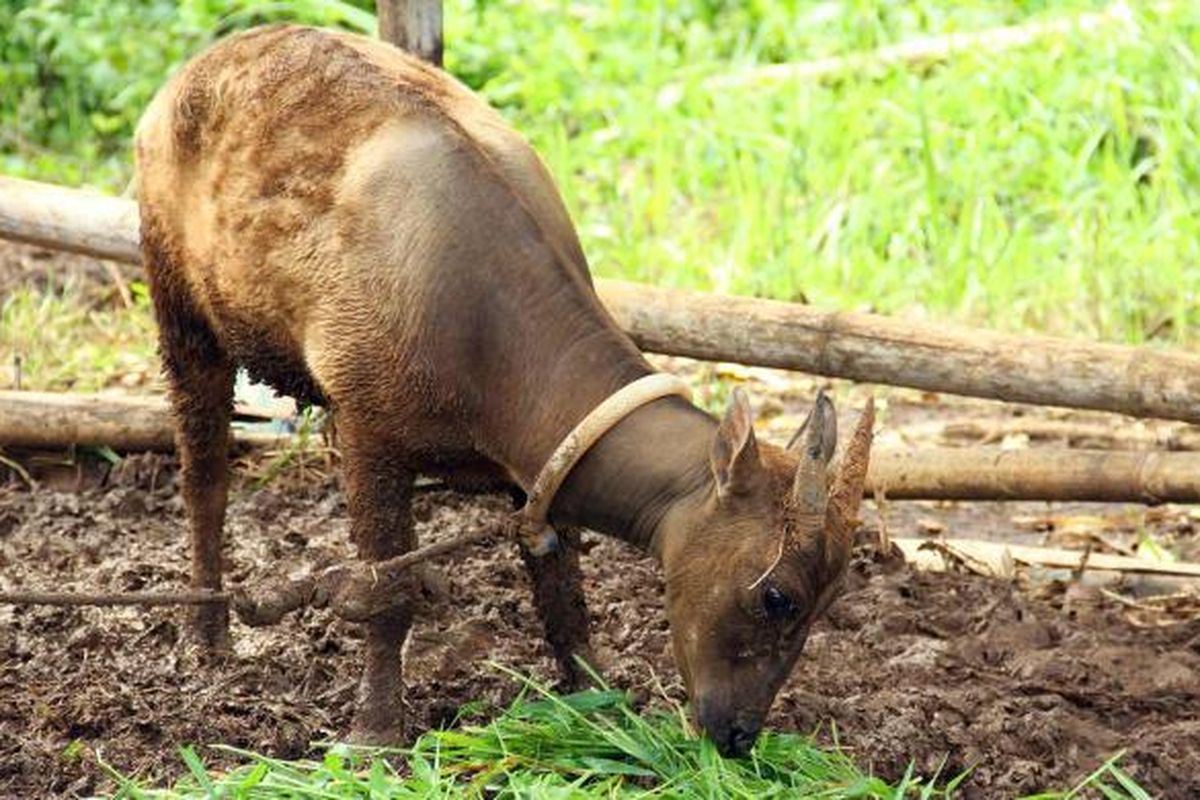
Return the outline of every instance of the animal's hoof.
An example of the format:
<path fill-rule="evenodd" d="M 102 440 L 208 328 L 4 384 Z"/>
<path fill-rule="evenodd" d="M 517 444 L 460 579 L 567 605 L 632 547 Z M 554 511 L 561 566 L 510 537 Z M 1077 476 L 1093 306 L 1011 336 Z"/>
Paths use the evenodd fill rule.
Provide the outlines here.
<path fill-rule="evenodd" d="M 356 745 L 374 747 L 395 747 L 403 745 L 405 741 L 405 729 L 402 723 L 385 724 L 380 726 L 356 722 L 353 726 L 348 737 L 349 743 Z"/>
<path fill-rule="evenodd" d="M 560 685 L 562 690 L 568 692 L 577 692 L 589 689 L 600 689 L 605 688 L 604 669 L 598 662 L 590 647 L 583 647 L 572 653 L 568 661 L 559 662 L 561 680 Z"/>
<path fill-rule="evenodd" d="M 547 556 L 559 550 L 559 542 L 557 534 L 551 528 L 546 528 L 539 532 L 522 537 L 522 543 L 531 554 L 537 557 Z"/>
<path fill-rule="evenodd" d="M 219 606 L 205 606 L 192 611 L 189 622 L 189 634 L 192 641 L 198 647 L 203 659 L 218 661 L 233 656 L 233 648 L 229 630 L 228 616 L 224 608 Z"/>

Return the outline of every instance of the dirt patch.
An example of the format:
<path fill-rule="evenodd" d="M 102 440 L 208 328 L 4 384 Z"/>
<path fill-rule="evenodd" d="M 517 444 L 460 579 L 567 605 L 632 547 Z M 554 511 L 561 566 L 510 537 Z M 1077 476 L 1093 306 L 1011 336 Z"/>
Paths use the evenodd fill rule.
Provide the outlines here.
<path fill-rule="evenodd" d="M 1097 592 L 1050 582 L 1030 592 L 1004 582 L 970 576 L 921 574 L 859 557 L 846 592 L 814 635 L 792 680 L 776 703 L 770 724 L 777 729 L 830 732 L 864 764 L 895 778 L 913 757 L 927 775 L 946 757 L 945 773 L 975 766 L 967 796 L 1011 796 L 1049 786 L 1065 787 L 1120 749 L 1127 749 L 1124 765 L 1159 797 L 1200 797 L 1200 621 L 1159 628 L 1133 628 L 1117 607 Z M 235 626 L 237 656 L 221 664 L 201 664 L 180 633 L 182 616 L 173 610 L 0 608 L 0 795 L 25 797 L 87 794 L 107 785 L 94 754 L 126 772 L 165 777 L 180 773 L 179 744 L 223 742 L 291 758 L 311 753 L 310 743 L 346 733 L 353 699 L 359 641 L 357 630 L 322 610 L 308 610 L 269 630 Z M 166 589 L 184 583 L 187 566 L 182 510 L 175 493 L 173 466 L 143 457 L 131 460 L 102 487 L 74 493 L 9 489 L 0 494 L 0 585 L 127 590 Z M 484 716 L 513 697 L 513 682 L 485 664 L 490 660 L 552 682 L 555 674 L 534 613 L 523 567 L 510 545 L 473 546 L 437 573 L 435 613 L 419 621 L 406 649 L 411 731 L 450 722 L 468 701 L 481 701 Z M 658 570 L 625 545 L 595 537 L 584 560 L 597 650 L 613 683 L 632 689 L 645 703 L 683 696 L 670 655 Z M 232 580 L 249 582 L 322 565 L 350 555 L 345 504 L 332 481 L 315 485 L 241 492 L 231 505 L 229 529 Z M 419 535 L 432 542 L 489 522 L 504 501 L 436 493 L 418 499 Z"/>

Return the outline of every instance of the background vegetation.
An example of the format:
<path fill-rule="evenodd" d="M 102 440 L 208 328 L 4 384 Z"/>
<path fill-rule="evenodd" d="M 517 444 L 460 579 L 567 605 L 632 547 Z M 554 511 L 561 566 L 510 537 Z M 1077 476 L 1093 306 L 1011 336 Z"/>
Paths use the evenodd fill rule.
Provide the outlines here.
<path fill-rule="evenodd" d="M 950 4 L 924 0 L 756 1 L 709 0 L 451 0 L 447 5 L 447 67 L 497 106 L 532 140 L 558 178 L 597 273 L 658 283 L 810 301 L 820 305 L 952 318 L 1009 329 L 1029 328 L 1111 340 L 1191 342 L 1200 310 L 1200 4 L 1180 2 L 1133 8 L 1126 23 L 1055 35 L 1004 53 L 967 52 L 929 69 L 878 66 L 823 81 L 750 82 L 729 91 L 705 89 L 704 79 L 751 65 L 852 53 L 925 35 L 986 29 L 1103 8 L 1087 0 L 967 0 Z M 0 165 L 4 172 L 119 191 L 129 181 L 129 135 L 143 105 L 174 66 L 218 35 L 259 22 L 284 18 L 370 31 L 370 0 L 118 0 L 92 4 L 61 0 L 0 0 Z"/>

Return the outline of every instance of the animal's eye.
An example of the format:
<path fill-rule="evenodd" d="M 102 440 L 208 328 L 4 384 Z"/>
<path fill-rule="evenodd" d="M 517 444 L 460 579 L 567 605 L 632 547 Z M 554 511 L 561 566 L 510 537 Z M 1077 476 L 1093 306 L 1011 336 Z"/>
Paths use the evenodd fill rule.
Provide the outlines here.
<path fill-rule="evenodd" d="M 793 616 L 796 610 L 795 604 L 788 595 L 773 585 L 768 585 L 763 592 L 762 601 L 764 610 L 769 619 L 780 620 Z"/>

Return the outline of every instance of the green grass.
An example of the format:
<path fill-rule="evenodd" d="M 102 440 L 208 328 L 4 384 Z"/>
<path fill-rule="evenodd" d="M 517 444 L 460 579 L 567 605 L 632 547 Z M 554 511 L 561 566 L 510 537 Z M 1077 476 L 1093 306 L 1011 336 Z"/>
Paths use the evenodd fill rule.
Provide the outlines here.
<path fill-rule="evenodd" d="M 825 307 L 856 308 L 1119 341 L 1195 343 L 1200 300 L 1200 4 L 1134 4 L 1134 24 L 1046 37 L 1036 45 L 996 54 L 967 52 L 933 68 L 881 67 L 823 82 L 752 83 L 736 90 L 709 91 L 702 81 L 755 64 L 852 53 L 921 36 L 1075 15 L 1107 4 L 1077 0 L 1047 3 L 1030 0 L 767 2 L 612 0 L 451 0 L 446 8 L 448 68 L 480 91 L 532 140 L 557 177 L 597 274 L 664 284 L 809 301 Z M 127 139 L 132 122 L 169 67 L 222 32 L 267 19 L 293 18 L 368 29 L 370 1 L 119 0 L 93 12 L 57 0 L 0 0 L 0 28 L 11 28 L 0 93 L 0 158 L 6 171 L 59 180 L 86 180 L 117 190 L 128 180 Z M 20 60 L 26 40 L 43 45 L 28 69 Z"/>
<path fill-rule="evenodd" d="M 850 52 L 919 35 L 1047 16 L 1021 13 L 1018 2 L 955 3 L 950 11 L 913 3 L 751 4 L 752 12 L 717 14 L 721 32 L 650 5 L 638 16 L 600 5 L 568 26 L 573 6 L 556 5 L 535 20 L 513 15 L 513 61 L 483 87 L 530 136 L 558 176 L 598 273 L 658 283 L 809 300 L 820 305 L 942 316 L 1011 329 L 1034 329 L 1122 341 L 1141 341 L 1154 335 L 1182 342 L 1200 319 L 1200 94 L 1196 89 L 1200 7 L 1182 3 L 1167 15 L 1137 14 L 1138 31 L 1052 37 L 1036 46 L 996 55 L 965 54 L 923 74 L 892 67 L 826 84 L 805 81 L 710 92 L 702 79 L 746 62 Z M 471 29 L 488 32 L 485 47 L 495 47 L 494 29 L 509 9 L 495 3 Z M 1055 3 L 1055 17 L 1093 4 Z M 844 13 L 821 17 L 833 5 Z"/>
<path fill-rule="evenodd" d="M 143 286 L 135 285 L 134 306 L 129 310 L 112 301 L 103 301 L 99 293 L 68 279 L 61 291 L 43 292 L 31 287 L 20 287 L 0 298 L 0 375 L 0 388 L 10 388 L 17 383 L 16 358 L 20 358 L 20 384 L 22 389 L 92 391 L 119 386 L 134 389 L 157 380 L 159 366 L 155 349 L 156 335 L 148 298 Z"/>
<path fill-rule="evenodd" d="M 420 737 L 411 749 L 387 752 L 331 745 L 320 760 L 286 761 L 223 746 L 214 748 L 243 762 L 229 771 L 211 770 L 193 747 L 180 751 L 186 773 L 171 789 L 156 789 L 108 768 L 119 788 L 114 797 L 136 799 L 215 798 L 590 798 L 643 797 L 680 798 L 952 798 L 959 786 L 969 785 L 969 771 L 956 776 L 915 776 L 912 769 L 894 784 L 862 772 L 845 752 L 819 748 L 810 737 L 766 732 L 747 759 L 723 760 L 710 743 L 687 732 L 680 713 L 652 712 L 642 717 L 631 708 L 624 693 L 607 689 L 560 697 L 523 678 L 525 690 L 512 706 L 490 723 L 430 732 Z M 1068 799 L 1092 793 L 1113 800 L 1139 800 L 1148 796 L 1112 760 L 1069 791 L 1038 795 L 1039 800 Z"/>

